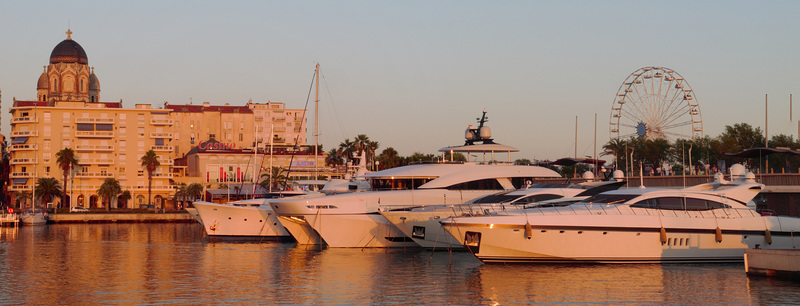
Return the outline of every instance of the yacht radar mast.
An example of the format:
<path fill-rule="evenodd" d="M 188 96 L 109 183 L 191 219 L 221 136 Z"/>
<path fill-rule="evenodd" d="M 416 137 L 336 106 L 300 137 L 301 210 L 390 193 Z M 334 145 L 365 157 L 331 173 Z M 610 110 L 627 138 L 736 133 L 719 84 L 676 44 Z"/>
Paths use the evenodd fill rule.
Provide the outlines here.
<path fill-rule="evenodd" d="M 476 141 L 480 141 L 483 144 L 494 144 L 493 140 L 491 137 L 491 131 L 488 126 L 484 126 L 485 122 L 487 122 L 488 118 L 486 115 L 486 110 L 483 110 L 481 118 L 476 118 L 479 124 L 477 128 L 475 128 L 471 125 L 469 125 L 465 133 L 465 138 L 466 140 L 464 145 L 474 145 Z"/>

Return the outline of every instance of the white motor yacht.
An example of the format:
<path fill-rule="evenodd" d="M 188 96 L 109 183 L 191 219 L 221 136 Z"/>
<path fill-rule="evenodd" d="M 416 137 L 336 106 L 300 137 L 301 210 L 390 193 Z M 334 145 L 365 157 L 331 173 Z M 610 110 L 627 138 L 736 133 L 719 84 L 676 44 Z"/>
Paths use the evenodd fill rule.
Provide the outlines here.
<path fill-rule="evenodd" d="M 584 173 L 584 182 L 577 183 L 551 184 L 546 183 L 529 186 L 524 189 L 502 192 L 477 198 L 462 204 L 425 206 L 385 211 L 380 211 L 381 215 L 393 224 L 407 236 L 422 247 L 436 249 L 463 249 L 463 245 L 455 239 L 441 227 L 441 221 L 453 216 L 476 216 L 522 209 L 531 205 L 557 199 L 568 198 L 574 202 L 605 191 L 618 189 L 625 184 L 622 171 L 616 170 L 613 180 L 603 181 L 594 181 L 594 175 L 590 172 Z"/>
<path fill-rule="evenodd" d="M 438 205 L 463 203 L 480 196 L 523 187 L 527 182 L 542 178 L 558 178 L 559 174 L 547 168 L 494 162 L 494 154 L 516 152 L 514 148 L 494 143 L 489 137 L 488 127 L 484 127 L 485 113 L 477 129 L 470 126 L 466 133 L 467 143 L 463 146 L 443 148 L 439 152 L 483 154 L 484 162 L 444 162 L 410 165 L 378 171 L 365 175 L 371 185 L 371 191 L 314 198 L 290 199 L 271 201 L 272 210 L 284 219 L 304 224 L 313 229 L 329 247 L 417 247 L 418 245 L 379 213 L 381 211 L 427 205 Z M 485 160 L 487 154 L 491 154 L 490 161 Z"/>
<path fill-rule="evenodd" d="M 292 237 L 280 223 L 268 204 L 270 200 L 287 197 L 311 197 L 322 196 L 322 193 L 315 191 L 316 186 L 321 186 L 326 181 L 292 181 L 292 190 L 268 193 L 263 197 L 255 199 L 236 201 L 222 204 L 203 201 L 194 201 L 193 205 L 199 219 L 209 237 L 214 238 L 259 239 L 267 239 L 288 240 Z"/>
<path fill-rule="evenodd" d="M 727 182 L 720 176 L 713 182 L 682 189 L 627 189 L 606 192 L 571 205 L 560 207 L 535 207 L 513 212 L 493 214 L 476 217 L 455 217 L 442 221 L 442 226 L 479 259 L 485 262 L 591 262 L 596 263 L 741 262 L 746 248 L 781 249 L 800 247 L 800 239 L 793 239 L 794 233 L 800 231 L 800 219 L 792 217 L 763 216 L 756 211 L 752 199 L 764 188 L 739 164 L 731 168 L 731 181 Z"/>

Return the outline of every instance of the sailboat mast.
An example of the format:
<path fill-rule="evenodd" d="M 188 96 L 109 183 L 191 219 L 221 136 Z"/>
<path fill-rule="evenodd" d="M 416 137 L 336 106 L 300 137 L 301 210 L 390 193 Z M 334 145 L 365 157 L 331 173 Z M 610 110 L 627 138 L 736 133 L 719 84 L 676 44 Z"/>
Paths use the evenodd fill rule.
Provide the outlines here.
<path fill-rule="evenodd" d="M 316 87 L 315 110 L 315 128 L 314 132 L 315 142 L 314 152 L 315 156 L 314 171 L 314 180 L 318 179 L 318 123 L 319 101 L 319 80 L 320 66 L 317 62 L 316 69 Z"/>

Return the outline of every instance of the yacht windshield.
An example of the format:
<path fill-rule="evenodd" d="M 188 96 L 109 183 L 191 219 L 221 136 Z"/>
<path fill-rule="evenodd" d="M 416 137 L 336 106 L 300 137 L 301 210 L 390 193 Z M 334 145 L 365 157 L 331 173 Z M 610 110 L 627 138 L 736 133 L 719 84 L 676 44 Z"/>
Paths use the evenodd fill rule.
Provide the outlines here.
<path fill-rule="evenodd" d="M 435 177 L 423 178 L 416 177 L 414 178 L 376 178 L 371 180 L 371 186 L 372 190 L 395 190 L 416 189 L 420 186 L 436 178 Z"/>

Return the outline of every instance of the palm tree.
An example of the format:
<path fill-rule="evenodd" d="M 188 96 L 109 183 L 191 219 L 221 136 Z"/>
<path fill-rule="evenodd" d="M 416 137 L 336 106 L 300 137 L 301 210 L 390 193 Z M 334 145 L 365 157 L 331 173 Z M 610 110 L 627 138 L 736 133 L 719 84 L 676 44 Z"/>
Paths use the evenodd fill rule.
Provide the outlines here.
<path fill-rule="evenodd" d="M 140 159 L 142 168 L 143 166 L 147 172 L 148 182 L 148 206 L 151 205 L 152 176 L 153 173 L 157 168 L 160 164 L 158 157 L 155 152 L 151 149 L 144 154 Z M 157 211 L 155 207 L 154 206 L 154 210 Z"/>
<path fill-rule="evenodd" d="M 27 200 L 31 198 L 31 194 L 29 192 L 23 191 L 15 191 L 13 195 L 13 197 L 19 201 L 20 203 L 20 209 L 24 209 L 24 206 Z"/>
<path fill-rule="evenodd" d="M 177 189 L 174 196 L 174 201 L 177 202 L 181 202 L 185 201 L 188 197 L 188 187 L 185 183 L 181 183 L 177 188 Z"/>
<path fill-rule="evenodd" d="M 271 172 L 262 174 L 261 177 L 263 178 L 259 185 L 266 190 L 270 190 L 270 182 L 271 186 L 276 188 L 281 185 L 280 181 L 284 181 L 288 178 L 283 174 L 287 171 L 281 167 L 272 167 Z"/>
<path fill-rule="evenodd" d="M 70 172 L 74 167 L 78 165 L 78 161 L 75 157 L 75 152 L 70 148 L 65 148 L 56 153 L 57 160 L 56 161 L 63 174 L 63 192 L 61 203 L 66 203 L 66 197 L 67 183 Z"/>
<path fill-rule="evenodd" d="M 37 199 L 43 200 L 43 203 L 49 203 L 53 198 L 58 197 L 62 195 L 61 188 L 58 181 L 54 178 L 40 178 L 37 180 L 37 184 L 35 188 L 36 194 Z"/>
<path fill-rule="evenodd" d="M 198 183 L 191 183 L 187 188 L 187 195 L 190 201 L 194 201 L 202 197 L 204 187 L 202 185 Z"/>
<path fill-rule="evenodd" d="M 113 199 L 117 197 L 121 192 L 121 187 L 119 183 L 120 182 L 113 178 L 106 178 L 103 184 L 98 188 L 97 192 L 103 199 L 109 201 L 106 205 L 106 211 L 110 211 L 110 207 L 113 201 Z"/>

